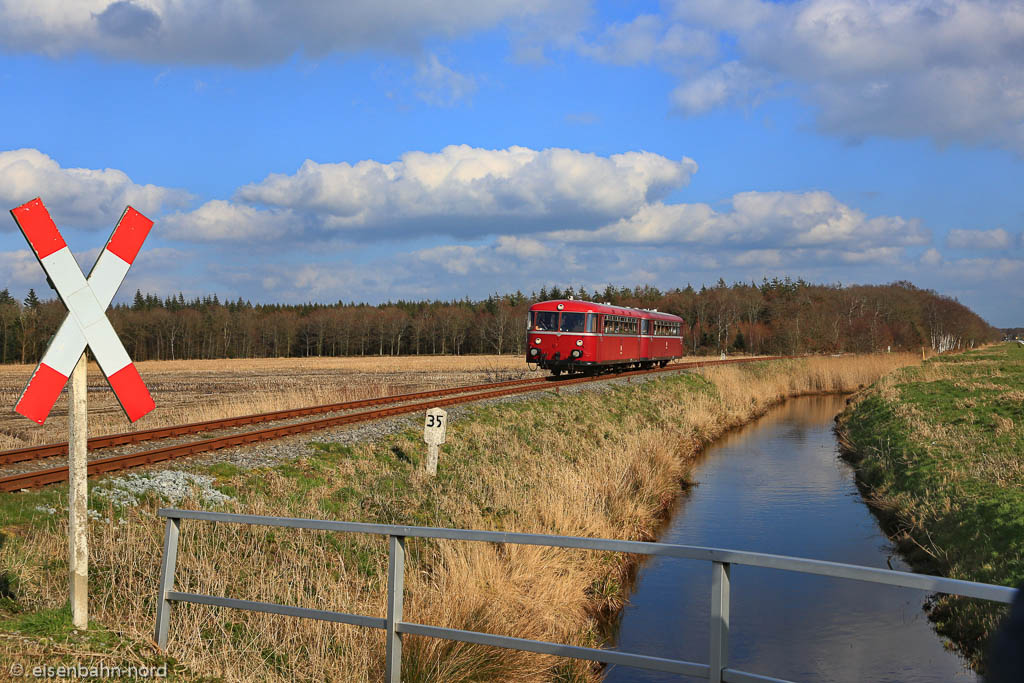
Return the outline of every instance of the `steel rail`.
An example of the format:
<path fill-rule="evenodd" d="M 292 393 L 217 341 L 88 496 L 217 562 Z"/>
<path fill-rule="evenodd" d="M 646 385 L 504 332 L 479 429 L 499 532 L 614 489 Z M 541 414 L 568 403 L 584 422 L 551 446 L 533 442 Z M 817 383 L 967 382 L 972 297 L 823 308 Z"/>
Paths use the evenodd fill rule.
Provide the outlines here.
<path fill-rule="evenodd" d="M 95 450 L 128 444 L 263 422 L 359 408 L 454 394 L 504 386 L 513 386 L 528 383 L 540 383 L 550 381 L 550 377 L 542 377 L 457 387 L 343 402 L 303 408 L 289 409 L 214 420 L 93 437 L 88 440 L 88 450 Z M 50 444 L 0 451 L 0 465 L 11 464 L 67 454 L 67 442 Z"/>
<path fill-rule="evenodd" d="M 92 437 L 88 441 L 88 450 L 99 450 L 105 448 L 245 425 L 290 418 L 428 398 L 509 386 L 546 383 L 560 380 L 552 377 L 540 377 L 464 386 L 328 404 L 303 408 L 288 409 L 228 418 L 223 418 L 193 423 Z M 67 454 L 67 442 L 59 442 L 50 444 L 0 451 L 0 466 Z M 732 362 L 747 362 L 781 357 L 763 357 L 755 359 L 748 358 L 696 362 L 717 364 Z M 693 362 L 674 364 L 672 368 L 689 367 Z"/>
<path fill-rule="evenodd" d="M 678 363 L 667 367 L 633 371 L 609 376 L 588 376 L 541 383 L 531 380 L 516 380 L 512 382 L 531 382 L 521 386 L 507 386 L 501 389 L 468 393 L 438 400 L 420 402 L 368 411 L 352 413 L 207 439 L 134 453 L 93 460 L 88 463 L 87 472 L 91 476 L 142 466 L 234 446 L 250 444 L 341 425 L 367 421 L 411 413 L 433 407 L 455 405 L 553 388 L 556 392 L 562 386 L 640 375 L 669 372 L 700 367 L 783 359 L 788 357 L 761 357 Z M 68 479 L 68 467 L 60 467 L 31 471 L 0 478 L 0 491 L 11 492 L 63 482 Z"/>

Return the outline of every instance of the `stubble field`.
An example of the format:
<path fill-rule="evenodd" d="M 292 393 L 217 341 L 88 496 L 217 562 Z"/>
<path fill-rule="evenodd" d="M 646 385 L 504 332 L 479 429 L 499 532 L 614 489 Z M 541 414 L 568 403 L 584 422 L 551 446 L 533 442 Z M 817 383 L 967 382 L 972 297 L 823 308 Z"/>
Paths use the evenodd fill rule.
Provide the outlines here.
<path fill-rule="evenodd" d="M 95 362 L 89 364 L 89 434 L 93 436 L 285 409 L 421 391 L 446 387 L 539 376 L 545 373 L 529 369 L 520 355 L 434 356 L 199 360 L 142 362 L 137 366 L 158 407 L 134 424 L 128 422 Z M 67 440 L 67 396 L 63 392 L 45 425 L 39 426 L 12 411 L 35 366 L 6 364 L 0 370 L 0 451 Z"/>

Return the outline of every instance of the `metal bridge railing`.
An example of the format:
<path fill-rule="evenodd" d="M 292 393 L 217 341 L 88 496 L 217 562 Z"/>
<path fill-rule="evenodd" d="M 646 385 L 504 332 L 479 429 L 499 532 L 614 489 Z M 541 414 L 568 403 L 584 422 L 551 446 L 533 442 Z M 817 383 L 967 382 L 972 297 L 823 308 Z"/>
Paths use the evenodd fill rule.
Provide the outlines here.
<path fill-rule="evenodd" d="M 272 517 L 161 508 L 158 514 L 167 518 L 157 604 L 155 639 L 161 649 L 166 648 L 172 602 L 188 602 L 376 628 L 386 630 L 386 681 L 400 682 L 402 634 L 411 634 L 707 678 L 714 682 L 781 681 L 775 678 L 728 668 L 730 596 L 730 566 L 736 564 L 813 574 L 1011 603 L 1016 595 L 1016 588 L 830 562 L 760 553 L 657 543 L 575 537 Z M 708 664 L 431 626 L 403 621 L 403 599 L 406 538 L 427 538 L 595 550 L 709 561 L 712 565 L 712 586 L 710 620 L 710 648 Z M 174 586 L 180 526 L 182 519 L 380 535 L 389 537 L 389 559 L 387 593 L 387 617 L 383 618 L 175 591 Z"/>

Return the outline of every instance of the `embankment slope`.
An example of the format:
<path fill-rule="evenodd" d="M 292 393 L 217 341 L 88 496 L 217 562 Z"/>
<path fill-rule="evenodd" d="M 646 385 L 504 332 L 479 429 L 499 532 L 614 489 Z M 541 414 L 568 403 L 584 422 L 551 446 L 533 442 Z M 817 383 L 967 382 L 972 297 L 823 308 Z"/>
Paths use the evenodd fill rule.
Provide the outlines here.
<path fill-rule="evenodd" d="M 860 395 L 840 418 L 838 429 L 846 455 L 855 465 L 862 488 L 882 520 L 916 568 L 961 579 L 1016 586 L 1024 580 L 1024 347 L 1005 344 L 974 352 L 934 358 L 923 365 L 894 372 Z M 994 605 L 962 599 L 938 599 L 930 611 L 939 628 L 978 667 L 982 662 L 986 640 L 1004 610 Z"/>

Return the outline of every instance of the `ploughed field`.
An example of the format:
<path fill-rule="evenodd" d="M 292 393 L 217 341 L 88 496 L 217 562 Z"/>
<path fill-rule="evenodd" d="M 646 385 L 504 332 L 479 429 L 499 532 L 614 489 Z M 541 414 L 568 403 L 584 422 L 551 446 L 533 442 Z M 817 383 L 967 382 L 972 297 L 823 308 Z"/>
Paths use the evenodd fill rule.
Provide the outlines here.
<path fill-rule="evenodd" d="M 521 355 L 484 355 L 476 356 L 438 356 L 252 359 L 234 359 L 144 362 L 136 364 L 158 407 L 134 424 L 128 422 L 95 362 L 89 364 L 89 434 L 94 436 L 264 412 L 450 387 L 545 375 L 540 371 L 528 369 Z M 0 365 L 0 451 L 67 440 L 67 396 L 62 394 L 44 426 L 35 425 L 12 410 L 35 366 L 21 365 Z"/>

